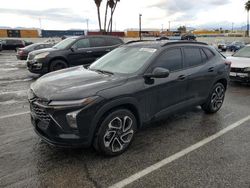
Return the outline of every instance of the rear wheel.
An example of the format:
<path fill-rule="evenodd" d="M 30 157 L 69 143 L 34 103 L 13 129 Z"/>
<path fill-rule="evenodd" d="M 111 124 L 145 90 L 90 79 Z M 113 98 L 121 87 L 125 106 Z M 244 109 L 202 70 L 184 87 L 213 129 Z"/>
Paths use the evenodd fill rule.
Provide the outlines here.
<path fill-rule="evenodd" d="M 51 62 L 49 70 L 50 72 L 60 70 L 68 67 L 67 63 L 65 61 L 61 60 L 55 60 Z"/>
<path fill-rule="evenodd" d="M 216 83 L 213 88 L 211 93 L 208 98 L 206 102 L 201 106 L 204 111 L 208 113 L 215 113 L 221 108 L 224 101 L 225 93 L 225 88 L 223 84 L 221 83 Z"/>
<path fill-rule="evenodd" d="M 118 155 L 124 152 L 129 146 L 132 141 L 133 138 L 136 131 L 137 124 L 135 116 L 129 111 L 125 109 L 118 109 L 120 110 L 113 111 L 111 114 L 104 118 L 94 140 L 94 146 L 96 150 L 107 155 L 113 156 Z"/>

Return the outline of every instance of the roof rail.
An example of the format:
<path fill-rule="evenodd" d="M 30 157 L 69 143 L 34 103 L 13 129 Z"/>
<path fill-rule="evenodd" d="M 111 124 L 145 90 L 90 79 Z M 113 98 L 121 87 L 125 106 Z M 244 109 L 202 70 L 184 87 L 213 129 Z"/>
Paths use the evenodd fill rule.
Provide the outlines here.
<path fill-rule="evenodd" d="M 133 43 L 142 42 L 155 41 L 153 40 L 131 40 L 133 41 L 129 41 L 126 43 L 124 44 L 129 44 Z"/>
<path fill-rule="evenodd" d="M 196 44 L 205 45 L 209 45 L 207 43 L 194 41 L 186 40 L 178 40 L 180 41 L 176 41 L 168 42 L 162 45 L 162 47 L 173 44 L 173 43 L 182 44 Z"/>

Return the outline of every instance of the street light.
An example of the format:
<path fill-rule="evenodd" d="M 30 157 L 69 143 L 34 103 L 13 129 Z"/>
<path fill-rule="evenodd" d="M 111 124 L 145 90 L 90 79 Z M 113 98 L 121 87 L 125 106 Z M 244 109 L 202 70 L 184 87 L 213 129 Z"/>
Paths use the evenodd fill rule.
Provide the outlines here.
<path fill-rule="evenodd" d="M 139 35 L 141 41 L 141 20 L 142 14 L 139 14 Z"/>

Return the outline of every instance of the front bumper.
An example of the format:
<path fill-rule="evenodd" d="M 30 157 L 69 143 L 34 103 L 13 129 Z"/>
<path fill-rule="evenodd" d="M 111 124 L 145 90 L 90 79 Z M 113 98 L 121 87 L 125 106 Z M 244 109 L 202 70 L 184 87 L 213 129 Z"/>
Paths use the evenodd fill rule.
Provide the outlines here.
<path fill-rule="evenodd" d="M 48 62 L 44 59 L 31 59 L 33 60 L 28 59 L 26 63 L 27 67 L 27 68 L 30 72 L 35 73 L 41 74 L 48 73 L 49 71 L 47 65 L 46 67 L 47 63 L 45 62 Z"/>
<path fill-rule="evenodd" d="M 35 131 L 40 138 L 46 142 L 53 145 L 63 147 L 87 147 L 91 146 L 92 140 L 94 135 L 93 134 L 95 127 L 93 122 L 95 118 L 95 114 L 99 107 L 95 104 L 83 107 L 64 109 L 55 109 L 47 107 L 43 105 L 38 104 L 37 102 L 30 101 L 31 121 Z M 74 111 L 80 111 L 76 118 L 77 124 L 77 128 L 72 128 L 69 124 L 67 120 L 66 115 L 67 114 Z"/>
<path fill-rule="evenodd" d="M 230 72 L 230 79 L 231 81 L 240 82 L 250 82 L 250 73 L 246 73 L 234 72 Z"/>

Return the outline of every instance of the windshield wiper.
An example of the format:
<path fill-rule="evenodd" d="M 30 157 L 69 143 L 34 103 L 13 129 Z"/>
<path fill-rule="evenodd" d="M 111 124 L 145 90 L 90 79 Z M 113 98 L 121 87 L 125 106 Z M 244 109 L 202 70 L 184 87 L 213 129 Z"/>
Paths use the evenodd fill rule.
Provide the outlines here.
<path fill-rule="evenodd" d="M 114 73 L 109 71 L 97 69 L 91 69 L 89 70 L 95 71 L 100 73 L 105 74 L 113 75 Z"/>

